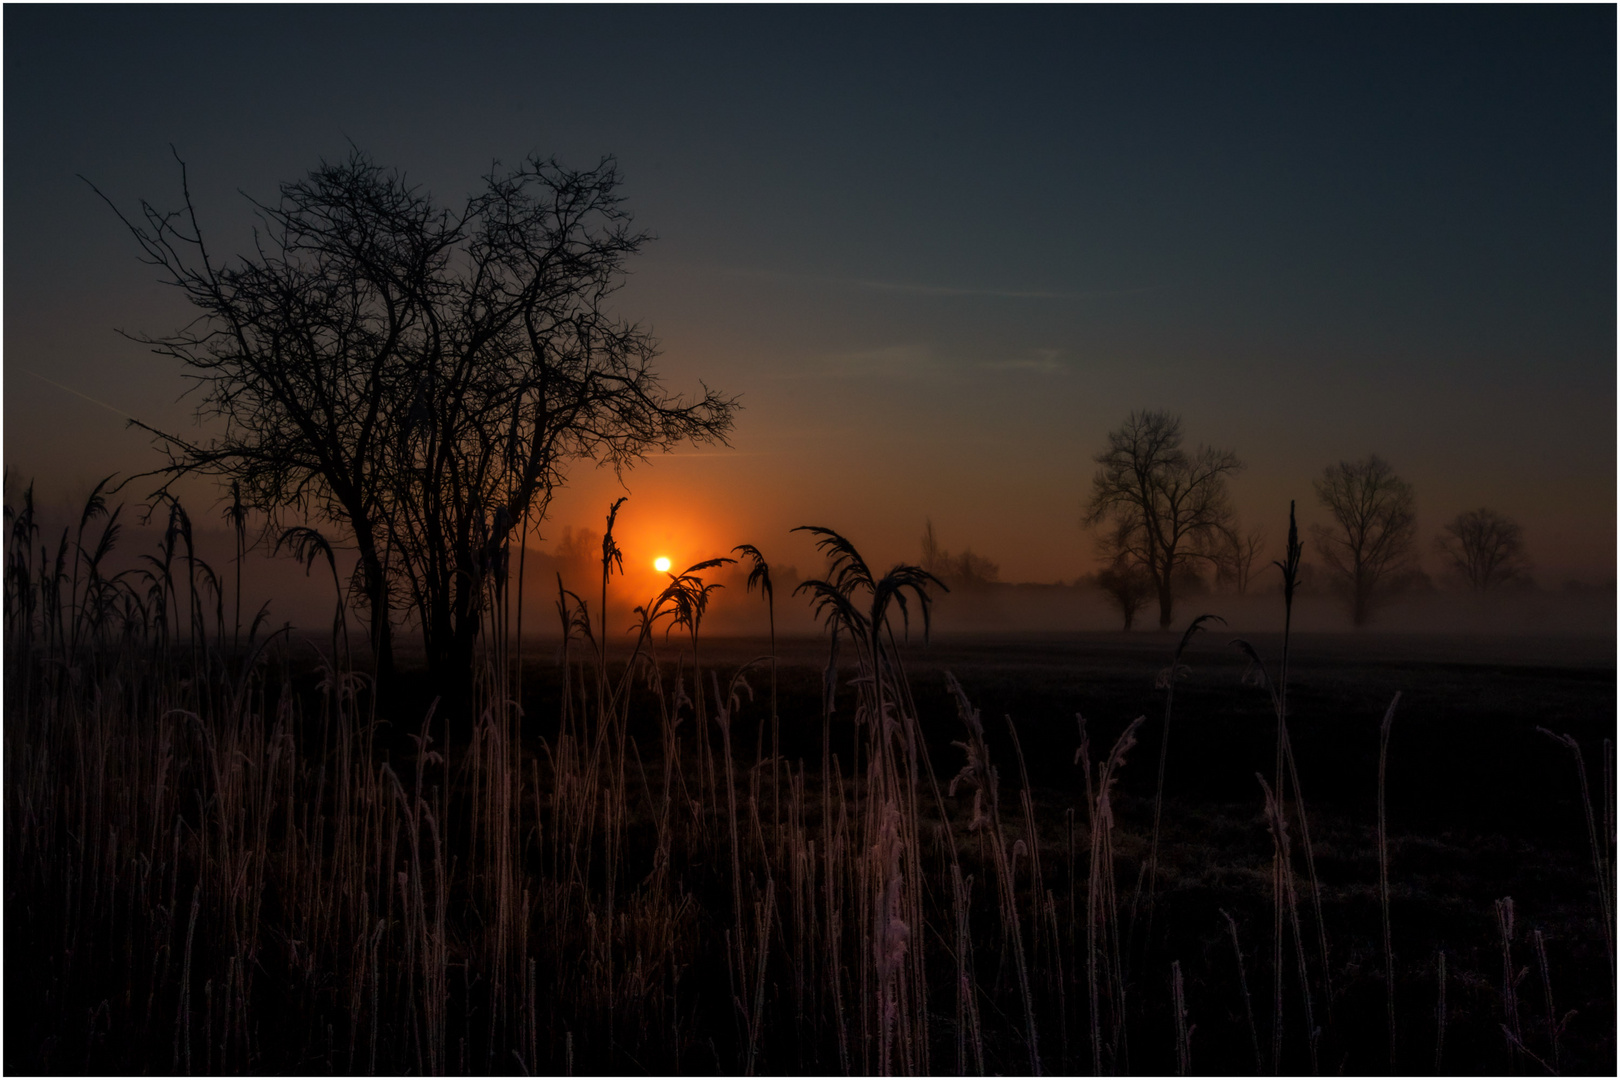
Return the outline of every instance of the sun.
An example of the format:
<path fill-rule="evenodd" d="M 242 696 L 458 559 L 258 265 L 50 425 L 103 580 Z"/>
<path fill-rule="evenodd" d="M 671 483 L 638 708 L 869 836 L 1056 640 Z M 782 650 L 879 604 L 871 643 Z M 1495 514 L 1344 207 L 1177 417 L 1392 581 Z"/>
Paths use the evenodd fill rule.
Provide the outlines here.
<path fill-rule="evenodd" d="M 672 564 L 668 557 L 658 557 L 654 562 L 654 567 L 658 572 L 665 573 L 669 571 Z"/>

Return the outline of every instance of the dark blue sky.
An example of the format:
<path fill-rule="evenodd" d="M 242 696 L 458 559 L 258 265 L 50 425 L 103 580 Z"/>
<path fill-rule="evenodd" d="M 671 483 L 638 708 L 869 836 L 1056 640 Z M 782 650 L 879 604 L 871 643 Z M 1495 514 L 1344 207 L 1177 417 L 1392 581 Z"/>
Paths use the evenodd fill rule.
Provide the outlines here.
<path fill-rule="evenodd" d="M 1574 8 L 176 8 L 8 7 L 5 11 L 5 454 L 8 467 L 75 495 L 101 474 L 151 462 L 113 410 L 169 423 L 185 415 L 175 372 L 111 330 L 169 331 L 185 320 L 77 173 L 121 204 L 177 202 L 176 145 L 217 248 L 241 249 L 249 220 L 238 189 L 260 197 L 354 143 L 455 203 L 492 163 L 539 151 L 579 165 L 617 154 L 637 222 L 656 233 L 620 303 L 661 337 L 669 381 L 685 388 L 700 378 L 745 397 L 733 454 L 676 454 L 630 477 L 643 528 L 724 546 L 812 520 L 843 527 L 887 557 L 912 556 L 926 514 L 951 549 L 972 544 L 1016 579 L 1067 579 L 1092 567 L 1078 512 L 1105 432 L 1139 406 L 1179 410 L 1191 438 L 1233 447 L 1250 466 L 1233 487 L 1244 516 L 1279 537 L 1289 496 L 1310 514 L 1310 480 L 1332 461 L 1378 451 L 1416 486 L 1425 537 L 1457 511 L 1486 503 L 1522 519 L 1543 577 L 1613 578 L 1615 545 L 1615 8 Z M 558 514 L 594 522 L 609 479 L 584 473 Z"/>

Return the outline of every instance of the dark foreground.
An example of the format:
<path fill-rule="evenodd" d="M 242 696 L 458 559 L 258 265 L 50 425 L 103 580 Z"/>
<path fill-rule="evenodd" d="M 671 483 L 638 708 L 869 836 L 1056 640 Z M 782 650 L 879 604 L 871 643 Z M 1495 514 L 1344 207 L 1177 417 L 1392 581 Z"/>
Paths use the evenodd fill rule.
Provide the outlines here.
<path fill-rule="evenodd" d="M 584 641 L 530 650 L 520 686 L 488 676 L 475 703 L 434 711 L 423 672 L 376 689 L 295 649 L 245 668 L 240 659 L 125 650 L 69 664 L 8 654 L 6 697 L 6 1071 L 11 1072 L 1079 1072 L 1614 1073 L 1616 998 L 1603 906 L 1613 897 L 1614 642 L 1296 637 L 1286 690 L 1296 786 L 1277 774 L 1278 724 L 1265 688 L 1243 679 L 1248 662 L 1218 626 L 1194 639 L 1175 682 L 1155 873 L 1149 872 L 1173 635 L 1006 636 L 909 644 L 865 662 L 846 639 L 831 717 L 824 716 L 825 639 L 779 642 L 772 724 L 772 667 L 764 641 L 700 641 L 701 677 L 676 638 L 623 678 L 628 644 L 600 666 Z M 1385 781 L 1388 922 L 1383 919 L 1378 828 L 1380 724 L 1396 691 Z M 1571 750 L 1536 729 L 1571 735 L 1584 755 L 1588 800 Z M 1251 639 L 1276 680 L 1280 638 Z M 983 724 L 978 731 L 947 684 L 949 671 Z M 1283 799 L 1273 820 L 1257 772 Z M 1117 741 L 1138 715 L 1134 746 Z"/>
<path fill-rule="evenodd" d="M 1293 636 L 1289 675 L 1289 725 L 1308 811 L 1333 973 L 1331 1006 L 1316 1002 L 1322 1072 L 1377 1073 L 1389 1069 L 1376 824 L 1380 723 L 1399 690 L 1388 748 L 1386 794 L 1391 933 L 1396 972 L 1397 1072 L 1494 1073 L 1544 1070 L 1538 1058 L 1566 1073 L 1612 1074 L 1615 1066 L 1615 1000 L 1583 793 L 1572 753 L 1538 728 L 1573 736 L 1584 752 L 1591 805 L 1613 896 L 1615 653 L 1612 639 L 1319 633 Z M 1264 1064 L 1269 1068 L 1270 839 L 1257 771 L 1272 777 L 1277 727 L 1263 687 L 1244 684 L 1252 664 L 1223 627 L 1212 625 L 1188 644 L 1176 690 L 1161 824 L 1160 883 L 1151 939 L 1137 946 L 1167 964 L 1180 959 L 1195 1072 L 1252 1072 L 1254 1056 L 1225 911 L 1237 920 Z M 1065 814 L 1085 815 L 1083 773 L 1073 760 L 1079 713 L 1093 746 L 1108 746 L 1137 715 L 1148 717 L 1119 777 L 1117 850 L 1123 919 L 1129 924 L 1140 864 L 1147 858 L 1166 701 L 1160 683 L 1181 634 L 950 635 L 905 650 L 920 714 L 945 721 L 927 732 L 933 756 L 954 771 L 962 755 L 948 743 L 961 737 L 944 679 L 953 673 L 983 715 L 992 754 L 1010 760 L 1009 719 L 1023 744 L 1042 839 L 1063 859 Z M 1174 1072 L 1167 972 L 1136 975 L 1147 1029 L 1133 1050 L 1135 1071 Z M 1504 1036 L 1502 931 L 1496 901 L 1513 897 L 1513 952 L 1519 1050 Z M 823 642 L 791 646 L 806 703 L 827 653 Z M 1282 635 L 1243 633 L 1275 675 Z M 1446 1031 L 1440 1040 L 1438 955 L 1446 952 Z M 1329 1024 L 1349 1035 L 1330 1053 Z M 735 641 L 731 654 L 741 659 L 754 646 Z M 1534 937 L 1539 931 L 1546 958 L 1546 981 Z"/>

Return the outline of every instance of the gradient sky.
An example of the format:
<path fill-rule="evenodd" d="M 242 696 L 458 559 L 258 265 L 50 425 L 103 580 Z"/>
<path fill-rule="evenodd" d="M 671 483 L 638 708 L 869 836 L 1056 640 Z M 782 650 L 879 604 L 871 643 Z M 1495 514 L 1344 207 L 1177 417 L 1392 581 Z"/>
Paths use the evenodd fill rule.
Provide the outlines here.
<path fill-rule="evenodd" d="M 179 203 L 176 145 L 215 249 L 244 249 L 251 220 L 240 190 L 260 198 L 354 144 L 458 204 L 493 162 L 539 152 L 579 166 L 616 154 L 638 224 L 656 233 L 617 304 L 660 337 L 667 383 L 694 390 L 698 379 L 744 398 L 731 450 L 680 451 L 627 476 L 626 540 L 696 561 L 745 540 L 806 571 L 820 565 L 794 524 L 823 523 L 849 533 L 876 562 L 915 557 L 928 515 L 945 547 L 988 554 L 1009 580 L 1068 580 L 1095 567 L 1079 518 L 1105 434 L 1136 407 L 1179 411 L 1190 439 L 1233 448 L 1249 466 L 1232 487 L 1242 517 L 1280 539 L 1290 496 L 1315 520 L 1310 482 L 1329 462 L 1378 452 L 1415 486 L 1424 543 L 1457 511 L 1487 504 L 1522 520 L 1540 581 L 1613 581 L 1616 544 L 1616 12 L 1604 5 L 1575 8 L 471 8 L 5 8 L 4 452 L 7 469 L 71 500 L 103 474 L 149 467 L 156 457 L 118 414 L 178 427 L 189 416 L 177 370 L 112 331 L 170 332 L 188 319 L 78 173 L 123 206 Z M 582 467 L 549 525 L 599 525 L 614 479 Z"/>

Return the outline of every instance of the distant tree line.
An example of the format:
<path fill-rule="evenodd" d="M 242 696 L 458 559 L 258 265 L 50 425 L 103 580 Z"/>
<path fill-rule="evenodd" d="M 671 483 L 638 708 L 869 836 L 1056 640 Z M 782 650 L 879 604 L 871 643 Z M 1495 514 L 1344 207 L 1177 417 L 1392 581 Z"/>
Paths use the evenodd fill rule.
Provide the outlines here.
<path fill-rule="evenodd" d="M 1098 466 L 1082 521 L 1096 536 L 1099 568 L 1095 582 L 1122 614 L 1124 629 L 1131 630 L 1142 607 L 1156 599 L 1161 630 L 1171 626 L 1175 600 L 1203 581 L 1204 572 L 1240 594 L 1248 590 L 1255 570 L 1265 565 L 1265 534 L 1242 528 L 1230 503 L 1229 482 L 1244 467 L 1233 451 L 1206 446 L 1187 450 L 1179 416 L 1162 410 L 1138 410 L 1108 436 L 1108 446 L 1093 459 Z M 1419 565 L 1414 492 L 1389 463 L 1376 455 L 1327 466 L 1312 485 L 1317 501 L 1329 519 L 1310 530 L 1331 587 L 1343 597 L 1355 626 L 1366 625 L 1379 603 L 1424 579 Z M 1529 564 L 1518 523 L 1487 507 L 1461 513 L 1444 526 L 1432 544 L 1447 570 L 1472 590 L 1482 592 L 1528 577 Z"/>
<path fill-rule="evenodd" d="M 921 568 L 953 589 L 971 588 L 997 582 L 999 578 L 999 565 L 967 548 L 955 555 L 940 546 L 931 519 L 927 519 L 921 542 L 922 549 Z"/>

